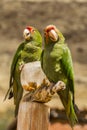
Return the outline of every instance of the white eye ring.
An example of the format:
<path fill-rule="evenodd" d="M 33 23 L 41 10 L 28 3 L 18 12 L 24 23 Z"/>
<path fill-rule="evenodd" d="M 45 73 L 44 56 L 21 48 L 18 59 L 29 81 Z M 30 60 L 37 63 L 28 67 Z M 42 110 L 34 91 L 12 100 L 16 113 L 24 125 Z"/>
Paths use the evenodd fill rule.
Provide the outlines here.
<path fill-rule="evenodd" d="M 24 29 L 23 35 L 25 40 L 26 38 L 28 40 L 30 37 L 30 31 L 28 29 Z"/>

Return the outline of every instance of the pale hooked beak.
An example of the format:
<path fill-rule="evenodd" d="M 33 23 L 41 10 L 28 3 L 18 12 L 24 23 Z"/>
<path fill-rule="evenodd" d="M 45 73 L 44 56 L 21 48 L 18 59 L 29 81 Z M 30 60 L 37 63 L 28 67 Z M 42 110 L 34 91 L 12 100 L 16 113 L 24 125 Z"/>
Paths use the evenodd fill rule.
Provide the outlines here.
<path fill-rule="evenodd" d="M 48 33 L 51 40 L 56 42 L 58 39 L 58 35 L 54 30 L 50 30 Z"/>
<path fill-rule="evenodd" d="M 27 29 L 25 29 L 23 33 L 24 38 L 25 40 L 29 40 L 30 38 L 30 31 Z"/>

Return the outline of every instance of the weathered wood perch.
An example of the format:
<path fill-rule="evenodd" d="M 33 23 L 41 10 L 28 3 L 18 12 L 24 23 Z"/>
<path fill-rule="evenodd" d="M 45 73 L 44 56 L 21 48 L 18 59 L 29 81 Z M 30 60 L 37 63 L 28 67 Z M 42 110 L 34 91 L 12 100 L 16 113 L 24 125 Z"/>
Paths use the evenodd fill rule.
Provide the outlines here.
<path fill-rule="evenodd" d="M 61 81 L 59 81 L 59 82 L 54 85 L 54 84 L 50 86 L 45 86 L 45 84 L 42 84 L 41 87 L 36 89 L 36 91 L 31 92 L 25 95 L 22 100 L 20 104 L 19 109 L 17 120 L 17 130 L 48 130 L 48 107 L 43 104 L 44 103 L 50 101 L 53 95 L 57 92 L 65 89 L 65 84 Z M 37 103 L 39 102 L 44 102 L 42 103 Z"/>
<path fill-rule="evenodd" d="M 48 130 L 48 124 L 49 126 L 48 119 L 48 107 L 45 105 L 40 103 L 32 102 L 23 102 L 23 100 L 20 104 L 18 116 L 17 126 L 17 130 Z"/>
<path fill-rule="evenodd" d="M 58 81 L 58 83 L 54 84 L 49 82 L 49 81 L 46 77 L 41 68 L 41 64 L 37 62 L 32 62 L 34 63 L 29 63 L 24 66 L 23 69 L 21 73 L 21 82 L 23 89 L 25 89 L 28 93 L 23 97 L 19 107 L 19 110 L 17 120 L 17 130 L 48 130 L 48 123 L 49 125 L 48 118 L 48 107 L 43 104 L 51 100 L 54 94 L 57 92 L 65 89 L 65 85 L 62 81 Z M 38 102 L 42 102 L 43 103 L 38 103 Z"/>

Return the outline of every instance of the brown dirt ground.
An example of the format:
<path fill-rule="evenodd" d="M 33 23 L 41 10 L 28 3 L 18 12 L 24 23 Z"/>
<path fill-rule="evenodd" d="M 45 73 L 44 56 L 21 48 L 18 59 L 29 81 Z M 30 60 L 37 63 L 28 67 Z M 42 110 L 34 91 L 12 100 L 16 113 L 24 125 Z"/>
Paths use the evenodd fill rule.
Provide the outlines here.
<path fill-rule="evenodd" d="M 51 124 L 49 127 L 49 130 L 72 130 L 72 129 L 68 124 L 56 123 L 55 124 Z M 76 125 L 74 128 L 74 130 L 87 130 L 87 125 L 81 126 L 83 125 Z"/>

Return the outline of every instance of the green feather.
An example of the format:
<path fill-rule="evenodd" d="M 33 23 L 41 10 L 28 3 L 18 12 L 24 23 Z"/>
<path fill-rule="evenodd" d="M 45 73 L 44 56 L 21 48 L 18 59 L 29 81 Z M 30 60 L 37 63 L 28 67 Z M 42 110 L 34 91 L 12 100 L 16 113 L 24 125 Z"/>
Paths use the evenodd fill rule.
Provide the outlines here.
<path fill-rule="evenodd" d="M 29 62 L 37 61 L 40 60 L 41 55 L 42 51 L 41 47 L 42 45 L 42 38 L 40 34 L 37 29 L 34 28 L 34 32 L 31 35 L 31 36 L 30 40 L 27 40 L 20 44 L 14 56 L 11 67 L 11 72 L 10 77 L 9 88 L 5 97 L 5 100 L 9 94 L 9 98 L 8 96 L 9 99 L 13 97 L 14 97 L 15 111 L 15 116 L 17 115 L 20 101 L 22 97 L 23 93 L 23 89 L 20 82 L 20 73 L 21 73 L 20 69 L 19 69 L 22 64 L 24 65 L 25 64 Z"/>
<path fill-rule="evenodd" d="M 66 85 L 66 89 L 62 91 L 59 91 L 58 94 L 61 100 L 66 112 L 66 114 L 68 118 L 71 125 L 72 126 L 77 122 L 77 118 L 74 108 L 74 74 L 72 61 L 71 54 L 69 49 L 65 43 L 65 39 L 60 31 L 59 30 L 55 33 L 58 33 L 58 40 L 56 42 L 52 41 L 52 40 L 49 35 L 45 36 L 45 46 L 42 54 L 41 63 L 42 68 L 44 72 L 48 78 L 51 82 L 56 83 L 60 80 L 64 82 Z"/>

